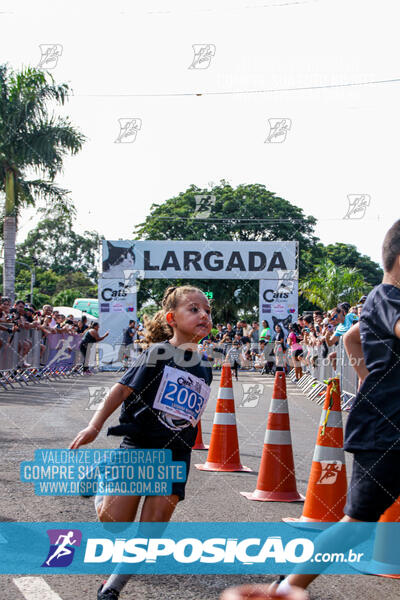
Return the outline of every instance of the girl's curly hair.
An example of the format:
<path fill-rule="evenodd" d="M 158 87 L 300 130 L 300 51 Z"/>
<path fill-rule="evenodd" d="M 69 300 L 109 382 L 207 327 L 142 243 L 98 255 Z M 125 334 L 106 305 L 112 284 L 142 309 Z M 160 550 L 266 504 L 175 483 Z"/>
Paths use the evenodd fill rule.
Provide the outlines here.
<path fill-rule="evenodd" d="M 143 319 L 146 332 L 145 337 L 145 341 L 148 346 L 153 343 L 157 343 L 173 338 L 173 328 L 167 323 L 166 314 L 171 311 L 175 310 L 184 296 L 190 293 L 198 292 L 203 293 L 200 289 L 194 286 L 186 285 L 184 286 L 171 286 L 166 289 L 162 301 L 162 309 L 160 310 L 151 318 L 144 314 Z"/>

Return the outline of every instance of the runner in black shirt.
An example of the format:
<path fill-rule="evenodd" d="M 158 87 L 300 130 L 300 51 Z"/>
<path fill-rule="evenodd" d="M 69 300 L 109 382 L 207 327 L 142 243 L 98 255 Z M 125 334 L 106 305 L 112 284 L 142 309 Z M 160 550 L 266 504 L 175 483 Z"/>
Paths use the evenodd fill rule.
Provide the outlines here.
<path fill-rule="evenodd" d="M 344 343 L 346 351 L 361 383 L 346 424 L 344 444 L 344 449 L 354 454 L 353 468 L 342 522 L 376 522 L 400 495 L 400 281 L 400 219 L 389 230 L 384 239 L 382 253 L 384 269 L 383 282 L 371 291 L 366 300 L 358 323 L 350 328 L 344 335 Z M 305 588 L 318 576 L 299 572 L 289 576 L 279 586 L 278 593 L 289 594 L 291 585 Z M 342 527 L 340 522 L 314 540 L 314 550 L 320 549 L 327 540 L 334 543 L 333 534 Z M 358 535 L 348 542 L 353 548 L 363 541 L 361 529 Z M 347 550 L 349 546 L 342 545 L 341 551 Z M 394 558 L 397 550 L 392 549 Z"/>
<path fill-rule="evenodd" d="M 197 343 L 210 333 L 212 324 L 209 300 L 199 289 L 191 286 L 169 287 L 164 294 L 162 309 L 151 319 L 145 320 L 147 342 L 153 343 L 113 388 L 105 400 L 103 408 L 98 411 L 88 426 L 76 436 L 70 447 L 76 449 L 93 441 L 97 437 L 106 419 L 123 403 L 119 426 L 109 428 L 109 435 L 125 435 L 121 448 L 171 448 L 173 461 L 185 461 L 189 472 L 191 450 L 196 437 L 197 425 L 187 419 L 177 417 L 168 412 L 168 406 L 161 402 L 167 396 L 165 392 L 171 382 L 177 380 L 178 396 L 182 389 L 205 389 L 207 394 L 203 396 L 200 405 L 204 410 L 212 378 L 210 363 L 203 361 L 197 351 Z M 185 499 L 185 482 L 175 482 L 172 486 L 172 494 L 168 496 L 146 496 L 139 521 L 169 522 L 178 501 Z M 128 522 L 134 521 L 141 496 L 97 496 L 96 507 L 100 521 Z M 107 582 L 98 590 L 98 600 L 117 600 L 119 593 L 131 576 L 117 573 L 111 575 Z M 157 408 L 160 401 L 163 409 Z"/>
<path fill-rule="evenodd" d="M 108 331 L 104 336 L 100 336 L 98 332 L 99 330 L 99 323 L 93 323 L 90 329 L 87 329 L 84 335 L 80 344 L 80 350 L 83 356 L 83 372 L 89 374 L 90 374 L 90 370 L 87 361 L 87 352 L 90 344 L 94 344 L 101 341 L 109 335 Z"/>

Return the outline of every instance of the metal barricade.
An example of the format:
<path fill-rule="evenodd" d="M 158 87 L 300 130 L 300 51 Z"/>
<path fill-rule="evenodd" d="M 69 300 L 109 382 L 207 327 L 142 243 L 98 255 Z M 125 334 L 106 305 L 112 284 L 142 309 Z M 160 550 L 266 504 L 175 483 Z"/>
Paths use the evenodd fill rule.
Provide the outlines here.
<path fill-rule="evenodd" d="M 42 338 L 41 331 L 32 329 L 27 331 L 29 335 L 27 339 L 32 343 L 32 347 L 26 356 L 27 363 L 28 363 L 34 368 L 39 368 L 40 366 L 41 336 Z"/>
<path fill-rule="evenodd" d="M 83 366 L 83 357 L 79 350 L 82 336 L 70 333 L 53 333 L 43 334 L 41 330 L 33 328 L 29 329 L 22 328 L 18 331 L 12 332 L 10 323 L 10 331 L 0 330 L 0 388 L 7 389 L 9 385 L 14 390 L 16 385 L 23 387 L 31 383 L 37 383 L 43 380 L 53 381 L 54 378 L 65 377 L 72 375 L 81 375 Z M 96 344 L 93 344 L 93 348 L 90 354 L 90 360 L 92 367 L 97 366 L 96 353 Z"/>
<path fill-rule="evenodd" d="M 9 333 L 5 331 L 1 331 L 0 334 L 1 347 L 0 350 L 0 371 L 5 371 L 13 368 L 14 364 L 14 350 L 12 344 L 12 340 L 15 335 Z"/>
<path fill-rule="evenodd" d="M 350 362 L 344 347 L 342 336 L 337 345 L 330 347 L 327 356 L 323 357 L 324 352 L 322 345 L 317 346 L 310 350 L 310 346 L 303 344 L 303 362 L 304 374 L 301 380 L 297 382 L 310 399 L 322 404 L 323 400 L 319 399 L 323 394 L 326 385 L 324 382 L 335 376 L 340 377 L 340 384 L 342 403 L 342 409 L 347 410 L 349 409 L 357 392 L 358 386 L 358 378 L 356 373 Z M 336 352 L 336 372 L 328 355 L 332 352 Z"/>
<path fill-rule="evenodd" d="M 356 395 L 358 386 L 358 378 L 356 373 L 353 367 L 350 363 L 350 361 L 344 348 L 343 337 L 341 337 L 338 347 L 338 368 L 340 379 L 341 391 L 352 395 Z"/>

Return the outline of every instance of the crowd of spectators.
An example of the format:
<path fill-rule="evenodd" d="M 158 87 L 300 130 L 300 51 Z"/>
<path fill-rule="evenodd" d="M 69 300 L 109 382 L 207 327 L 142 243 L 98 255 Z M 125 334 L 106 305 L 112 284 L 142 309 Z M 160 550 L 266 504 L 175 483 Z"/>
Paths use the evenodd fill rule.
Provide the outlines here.
<path fill-rule="evenodd" d="M 94 323 L 89 324 L 86 315 L 79 319 L 75 318 L 73 314 L 62 314 L 49 305 L 44 305 L 41 310 L 37 310 L 30 304 L 28 304 L 21 300 L 16 300 L 13 305 L 9 297 L 0 297 L 0 331 L 6 331 L 9 335 L 2 342 L 0 339 L 0 351 L 3 346 L 5 341 L 11 343 L 16 332 L 22 332 L 32 330 L 38 330 L 41 332 L 40 351 L 40 361 L 42 365 L 45 355 L 48 336 L 54 334 L 65 334 L 84 337 L 86 331 L 92 330 Z M 27 368 L 31 366 L 26 360 L 26 358 L 32 348 L 32 342 L 28 337 L 20 336 L 21 340 L 19 341 L 17 350 L 18 356 L 18 367 Z"/>
<path fill-rule="evenodd" d="M 236 379 L 238 378 L 238 369 L 243 368 L 264 373 L 272 373 L 277 369 L 295 368 L 296 379 L 300 379 L 306 366 L 316 366 L 317 355 L 322 351 L 322 358 L 328 358 L 335 370 L 336 368 L 336 354 L 335 347 L 343 334 L 358 321 L 366 296 L 362 296 L 357 305 L 351 306 L 346 302 L 342 302 L 325 312 L 317 310 L 304 313 L 293 323 L 289 324 L 287 332 L 279 323 L 272 327 L 265 319 L 260 329 L 258 322 L 254 321 L 250 324 L 244 321 L 238 321 L 235 325 L 218 323 L 215 330 L 201 342 L 201 348 L 205 356 L 212 362 L 214 367 L 220 369 L 225 359 L 229 361 L 233 369 Z"/>
<path fill-rule="evenodd" d="M 258 321 L 247 322 L 243 320 L 233 323 L 217 323 L 209 336 L 201 341 L 200 348 L 205 357 L 213 363 L 213 367 L 220 369 L 225 360 L 229 360 L 237 380 L 239 368 L 266 373 L 272 373 L 278 368 L 294 367 L 297 380 L 302 377 L 304 367 L 316 365 L 317 355 L 322 353 L 322 358 L 327 358 L 336 370 L 336 354 L 335 347 L 344 333 L 358 321 L 366 295 L 354 307 L 344 301 L 326 312 L 320 311 L 307 312 L 300 316 L 296 322 L 289 324 L 287 331 L 278 323 L 274 326 L 264 319 L 260 328 Z M 44 305 L 40 311 L 21 300 L 15 301 L 13 305 L 8 297 L 0 297 L 0 331 L 8 332 L 8 337 L 0 341 L 0 352 L 5 340 L 10 344 L 15 333 L 34 329 L 41 331 L 40 352 L 40 364 L 44 365 L 48 336 L 56 334 L 66 334 L 81 337 L 80 349 L 84 359 L 88 344 L 100 341 L 109 335 L 99 336 L 97 323 L 89 323 L 86 315 L 78 319 L 72 314 L 62 314 L 49 305 Z M 120 350 L 119 358 L 126 367 L 131 363 L 143 349 L 144 333 L 143 326 L 138 322 L 131 320 L 128 327 L 123 333 L 123 344 Z M 32 348 L 32 341 L 27 337 L 21 336 L 17 349 L 19 366 L 25 368 L 31 366 L 25 359 Z"/>

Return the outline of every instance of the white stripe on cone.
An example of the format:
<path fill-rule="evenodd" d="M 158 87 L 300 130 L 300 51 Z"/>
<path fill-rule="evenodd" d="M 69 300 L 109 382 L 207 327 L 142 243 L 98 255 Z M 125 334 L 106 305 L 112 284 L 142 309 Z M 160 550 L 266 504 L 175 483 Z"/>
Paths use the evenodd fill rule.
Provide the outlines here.
<path fill-rule="evenodd" d="M 291 432 L 288 430 L 273 430 L 267 429 L 265 435 L 264 444 L 291 445 Z"/>
<path fill-rule="evenodd" d="M 344 450 L 341 448 L 326 447 L 317 445 L 316 444 L 313 458 L 313 462 L 329 461 L 327 462 L 338 460 L 345 464 Z"/>
<path fill-rule="evenodd" d="M 288 404 L 287 399 L 274 399 L 274 397 L 271 401 L 270 410 L 269 408 L 269 413 L 278 414 L 287 414 L 288 412 Z"/>
<path fill-rule="evenodd" d="M 326 425 L 326 427 L 333 427 L 342 428 L 342 412 L 340 411 L 332 411 L 332 409 L 329 413 L 328 418 Z M 327 409 L 323 409 L 322 412 L 320 421 L 320 425 L 321 427 L 324 423 L 326 418 L 327 413 Z"/>
<path fill-rule="evenodd" d="M 236 425 L 236 418 L 234 413 L 222 413 L 216 412 L 214 416 L 214 419 L 213 424 L 224 425 Z"/>
<path fill-rule="evenodd" d="M 233 390 L 230 386 L 230 388 L 222 388 L 220 387 L 219 389 L 217 398 L 220 399 L 233 399 Z"/>

